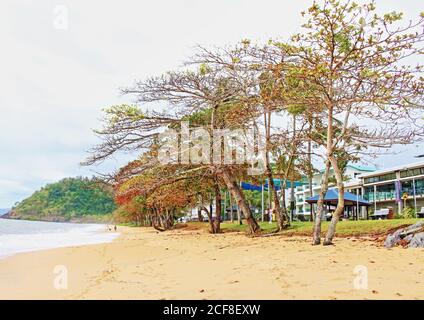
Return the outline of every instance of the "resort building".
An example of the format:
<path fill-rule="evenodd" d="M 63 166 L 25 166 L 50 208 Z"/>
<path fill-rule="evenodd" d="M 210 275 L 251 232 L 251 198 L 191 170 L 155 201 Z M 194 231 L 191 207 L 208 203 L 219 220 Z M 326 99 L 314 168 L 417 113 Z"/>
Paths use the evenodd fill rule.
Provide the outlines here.
<path fill-rule="evenodd" d="M 312 197 L 318 195 L 321 189 L 321 181 L 323 174 L 323 170 L 313 176 L 312 183 L 312 193 L 309 189 L 309 185 L 305 185 L 299 186 L 295 188 L 295 215 L 303 215 L 309 217 L 311 213 L 311 205 L 305 201 L 307 198 Z M 344 176 L 346 183 L 346 190 L 349 191 L 348 186 L 357 187 L 355 186 L 360 186 L 361 182 L 359 178 L 362 174 L 369 173 L 376 170 L 373 168 L 358 165 L 348 164 L 345 171 Z M 334 173 L 330 170 L 330 180 L 335 182 Z M 330 188 L 334 188 L 334 183 L 329 183 Z M 354 192 L 356 195 L 356 190 Z"/>
<path fill-rule="evenodd" d="M 400 214 L 405 206 L 412 208 L 418 213 L 424 206 L 424 161 L 380 170 L 354 165 L 348 165 L 345 174 L 346 181 L 345 186 L 346 191 L 362 197 L 371 203 L 370 214 L 381 209 L 388 209 L 394 212 Z M 295 191 L 296 211 L 296 215 L 302 215 L 309 216 L 311 205 L 305 202 L 305 199 L 319 194 L 320 188 L 320 183 L 323 172 L 314 175 L 312 193 L 307 185 L 297 187 Z M 366 214 L 363 210 L 360 214 L 360 218 L 366 218 Z M 334 189 L 334 183 L 329 186 Z"/>
<path fill-rule="evenodd" d="M 424 161 L 377 171 L 359 176 L 361 180 L 361 193 L 365 199 L 372 203 L 374 211 L 383 208 L 392 208 L 394 212 L 401 213 L 405 206 L 415 209 L 415 212 L 419 212 L 424 205 Z"/>

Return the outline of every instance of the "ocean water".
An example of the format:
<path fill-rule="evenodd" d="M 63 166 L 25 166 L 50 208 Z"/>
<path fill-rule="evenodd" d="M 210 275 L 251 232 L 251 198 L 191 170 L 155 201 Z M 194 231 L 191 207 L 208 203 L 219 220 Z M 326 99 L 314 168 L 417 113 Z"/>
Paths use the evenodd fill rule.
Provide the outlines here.
<path fill-rule="evenodd" d="M 110 242 L 117 237 L 119 233 L 107 231 L 105 225 L 97 224 L 84 224 L 62 223 L 15 220 L 0 219 L 0 259 L 9 256 L 19 253 L 55 248 L 93 244 L 104 243 Z"/>

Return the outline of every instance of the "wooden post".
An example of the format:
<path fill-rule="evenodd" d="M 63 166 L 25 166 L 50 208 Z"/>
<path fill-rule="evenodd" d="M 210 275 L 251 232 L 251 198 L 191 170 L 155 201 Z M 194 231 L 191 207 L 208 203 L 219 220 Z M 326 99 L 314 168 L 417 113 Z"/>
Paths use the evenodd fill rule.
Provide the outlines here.
<path fill-rule="evenodd" d="M 229 196 L 230 212 L 230 220 L 232 224 L 234 222 L 233 207 L 232 197 L 231 192 L 229 192 Z"/>
<path fill-rule="evenodd" d="M 237 205 L 237 214 L 238 224 L 241 225 L 242 225 L 242 215 L 240 206 Z M 240 191 L 243 192 L 242 186 L 242 182 L 240 181 L 239 185 L 240 187 Z"/>
<path fill-rule="evenodd" d="M 271 210 L 271 197 L 270 188 L 270 184 L 268 180 L 268 209 Z"/>
<path fill-rule="evenodd" d="M 228 191 L 224 190 L 224 220 L 228 220 L 226 208 L 227 208 L 227 192 Z"/>
<path fill-rule="evenodd" d="M 264 185 L 262 182 L 261 199 L 261 211 L 262 209 L 261 216 L 261 221 L 264 222 Z"/>

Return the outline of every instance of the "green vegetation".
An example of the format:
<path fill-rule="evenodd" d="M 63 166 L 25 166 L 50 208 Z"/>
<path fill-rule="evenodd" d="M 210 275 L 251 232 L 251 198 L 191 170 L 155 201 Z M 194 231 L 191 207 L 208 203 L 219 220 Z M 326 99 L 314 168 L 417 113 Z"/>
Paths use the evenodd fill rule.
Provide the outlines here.
<path fill-rule="evenodd" d="M 382 232 L 413 217 L 411 210 L 404 211 L 404 221 L 372 222 L 343 222 L 340 231 L 335 231 L 348 203 L 344 199 L 347 164 L 360 162 L 364 155 L 375 156 L 379 154 L 378 146 L 387 149 L 398 144 L 412 144 L 421 136 L 424 86 L 424 65 L 420 63 L 409 64 L 405 61 L 423 55 L 424 15 L 403 24 L 400 13 L 379 14 L 373 1 L 358 4 L 352 1 L 324 0 L 314 2 L 312 6 L 302 12 L 304 19 L 301 30 L 287 40 L 276 37 L 264 43 L 252 43 L 247 38 L 233 45 L 211 48 L 200 47 L 183 63 L 184 67 L 136 81 L 120 91 L 136 104 L 115 105 L 105 110 L 102 128 L 95 131 L 101 142 L 92 148 L 85 165 L 99 163 L 119 152 L 137 152 L 139 157 L 119 170 L 115 176 L 116 203 L 122 208 L 116 212 L 117 222 L 151 225 L 162 232 L 171 229 L 177 216 L 186 209 L 196 208 L 209 216 L 211 233 L 221 233 L 220 223 L 222 192 L 226 192 L 228 203 L 237 204 L 245 219 L 246 226 L 238 227 L 257 235 L 276 228 L 289 234 L 296 232 L 310 234 L 313 226 L 313 244 L 331 245 L 335 235 Z M 276 177 L 286 181 L 299 181 L 304 176 L 311 185 L 316 163 L 324 169 L 320 178 L 321 200 L 331 186 L 335 184 L 339 197 L 329 225 L 316 219 L 315 224 L 290 225 L 287 206 L 292 204 L 284 192 L 279 195 L 273 182 Z M 253 209 L 262 203 L 260 193 L 244 191 L 240 182 L 260 183 L 267 178 L 269 182 L 267 205 L 275 208 L 276 227 L 268 224 L 259 225 Z M 320 218 L 325 212 L 324 202 L 318 201 L 315 214 Z M 217 204 L 214 221 L 208 205 L 213 202 Z M 161 105 L 161 110 L 150 109 L 151 103 Z M 363 121 L 372 121 L 372 126 L 359 126 Z"/>
<path fill-rule="evenodd" d="M 411 225 L 417 222 L 419 219 L 395 219 L 391 220 L 371 220 L 349 221 L 340 221 L 337 231 L 337 235 L 342 237 L 353 236 L 363 236 L 384 234 L 391 230 L 407 225 Z M 290 228 L 282 232 L 282 234 L 290 236 L 294 235 L 303 236 L 309 236 L 312 234 L 313 226 L 313 222 L 292 222 Z M 229 223 L 222 223 L 221 227 L 223 231 L 232 232 L 247 231 L 247 225 L 245 224 L 241 225 Z M 264 233 L 270 233 L 276 230 L 276 223 L 261 222 L 260 226 Z M 322 222 L 322 233 L 327 232 L 329 224 L 328 222 Z"/>
<path fill-rule="evenodd" d="M 16 205 L 12 210 L 11 218 L 34 220 L 63 221 L 68 221 L 72 220 L 79 221 L 107 221 L 115 208 L 112 191 L 109 187 L 102 186 L 96 181 L 92 179 L 77 177 L 79 178 L 67 178 L 55 183 L 49 184 L 33 194 L 29 197 Z"/>
<path fill-rule="evenodd" d="M 416 214 L 414 208 L 409 207 L 405 207 L 403 210 L 401 215 L 399 215 L 399 218 L 402 219 L 408 219 L 415 218 L 416 216 Z"/>

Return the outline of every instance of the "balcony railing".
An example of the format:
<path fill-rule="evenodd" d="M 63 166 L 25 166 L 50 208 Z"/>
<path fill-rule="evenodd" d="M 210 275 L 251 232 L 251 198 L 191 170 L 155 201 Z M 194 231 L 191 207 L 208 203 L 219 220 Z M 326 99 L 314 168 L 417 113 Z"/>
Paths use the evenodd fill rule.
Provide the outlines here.
<path fill-rule="evenodd" d="M 373 192 L 369 193 L 366 193 L 364 196 L 365 200 L 369 201 L 370 202 L 383 201 L 394 200 L 396 199 L 396 195 L 395 191 L 389 191 L 387 192 L 377 192 L 375 195 Z"/>
<path fill-rule="evenodd" d="M 394 190 L 390 191 L 377 191 L 375 195 L 373 191 L 365 193 L 364 198 L 366 200 L 370 202 L 381 201 L 386 201 L 395 200 L 396 198 L 396 192 L 397 191 Z M 414 192 L 413 188 L 409 187 L 403 187 L 401 191 L 401 195 L 405 193 L 409 194 L 408 195 L 408 198 L 413 198 L 414 194 Z M 420 187 L 415 188 L 415 193 L 416 197 L 424 197 L 424 187 Z"/>

